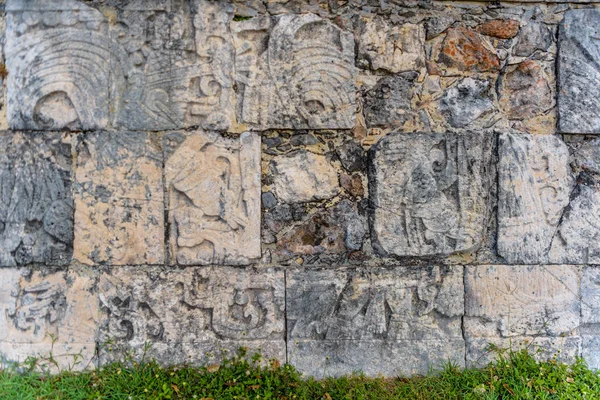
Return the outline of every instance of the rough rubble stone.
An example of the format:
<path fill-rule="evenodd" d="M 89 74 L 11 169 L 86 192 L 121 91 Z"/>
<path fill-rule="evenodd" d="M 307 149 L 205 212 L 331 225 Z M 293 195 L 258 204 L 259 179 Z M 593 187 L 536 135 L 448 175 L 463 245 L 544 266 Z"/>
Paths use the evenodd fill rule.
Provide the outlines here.
<path fill-rule="evenodd" d="M 261 257 L 260 236 L 261 203 L 260 164 L 260 136 L 250 133 L 244 133 L 237 139 L 225 138 L 216 133 L 198 131 L 190 134 L 176 133 L 167 135 L 165 141 L 165 179 L 168 191 L 171 259 L 171 264 L 194 265 L 224 264 L 229 265 L 247 264 Z"/>
<path fill-rule="evenodd" d="M 336 148 L 336 153 L 338 156 L 342 165 L 347 171 L 352 172 L 360 171 L 364 169 L 366 164 L 365 159 L 365 153 L 361 145 L 355 141 L 349 141 Z"/>
<path fill-rule="evenodd" d="M 381 254 L 403 256 L 447 255 L 476 248 L 482 240 L 484 231 L 487 224 L 489 179 L 493 134 L 460 134 L 456 133 L 436 134 L 431 133 L 421 134 L 392 133 L 383 138 L 370 151 L 369 182 L 369 195 L 371 203 L 371 238 L 375 249 Z"/>
<path fill-rule="evenodd" d="M 520 57 L 528 57 L 537 51 L 546 51 L 552 42 L 552 34 L 549 28 L 544 23 L 530 22 L 523 27 L 522 27 L 516 44 L 513 49 L 513 55 Z"/>
<path fill-rule="evenodd" d="M 388 23 L 386 19 L 380 16 L 374 17 L 362 17 L 361 22 L 361 32 L 358 42 L 358 58 L 367 60 L 372 70 L 385 70 L 392 73 L 407 71 L 417 71 L 425 66 L 425 30 L 423 26 L 409 23 L 400 25 Z"/>
<path fill-rule="evenodd" d="M 446 36 L 443 41 L 441 50 L 438 61 L 448 67 L 456 69 L 460 71 L 485 72 L 496 72 L 500 70 L 500 60 L 491 46 L 487 44 L 480 34 L 473 29 L 462 26 L 448 29 Z"/>
<path fill-rule="evenodd" d="M 494 107 L 488 91 L 490 85 L 488 81 L 475 79 L 469 77 L 460 81 L 445 92 L 440 103 L 440 110 L 446 117 L 451 126 L 457 128 L 465 127 L 485 114 L 491 111 Z"/>
<path fill-rule="evenodd" d="M 461 330 L 461 318 L 463 314 L 463 270 L 462 266 L 446 267 L 396 267 L 392 269 L 291 270 L 287 276 L 286 302 L 287 306 L 288 360 L 302 372 L 315 376 L 348 374 L 359 369 L 371 376 L 382 374 L 389 376 L 416 373 L 426 373 L 430 367 L 439 367 L 444 361 L 451 360 L 460 365 L 464 364 L 464 343 Z"/>
<path fill-rule="evenodd" d="M 12 132 L 2 132 L 0 136 L 0 266 L 14 266 L 35 263 L 43 263 L 47 265 L 64 265 L 70 263 L 73 247 L 73 199 L 71 191 L 72 173 L 71 136 L 57 133 L 49 134 L 45 133 L 35 134 Z"/>
<path fill-rule="evenodd" d="M 549 263 L 570 263 L 577 264 L 600 263 L 600 163 L 598 162 L 600 154 L 600 140 L 593 140 L 585 143 L 576 150 L 571 158 L 571 165 L 576 175 L 576 185 L 571 194 L 568 207 L 566 207 L 549 252 Z"/>
<path fill-rule="evenodd" d="M 366 122 L 368 127 L 384 126 L 385 127 L 403 127 L 401 126 L 415 116 L 412 111 L 411 101 L 415 87 L 415 82 L 418 76 L 417 72 L 407 72 L 381 78 L 375 87 L 366 93 L 363 106 Z"/>
<path fill-rule="evenodd" d="M 234 122 L 233 77 L 234 51 L 229 24 L 233 17 L 233 6 L 227 2 L 216 2 L 205 0 L 196 0 L 188 2 L 165 2 L 153 0 L 119 6 L 115 15 L 116 21 L 110 27 L 110 39 L 113 56 L 111 60 L 111 98 L 118 100 L 113 103 L 115 127 L 133 130 L 162 130 L 196 126 L 209 130 L 227 130 Z"/>
<path fill-rule="evenodd" d="M 554 92 L 550 84 L 550 79 L 545 71 L 543 66 L 540 62 L 533 60 L 527 60 L 517 65 L 507 68 L 506 73 L 502 76 L 501 85 L 502 95 L 501 100 L 501 106 L 510 119 L 521 119 L 533 117 L 541 114 L 553 108 L 554 106 Z"/>
<path fill-rule="evenodd" d="M 565 208 L 569 203 L 569 197 L 573 184 L 569 162 L 569 152 L 567 146 L 558 136 L 517 134 L 500 134 L 498 175 L 499 179 L 498 216 L 498 239 L 497 244 L 498 254 L 510 263 L 524 263 L 531 264 L 548 262 L 548 253 Z"/>
<path fill-rule="evenodd" d="M 279 200 L 285 203 L 292 203 L 307 202 L 319 200 L 328 199 L 337 195 L 340 191 L 337 172 L 325 156 L 314 154 L 308 151 L 302 150 L 291 154 L 274 158 L 271 162 L 270 168 L 272 176 L 274 189 Z"/>
<path fill-rule="evenodd" d="M 572 349 L 568 356 L 577 355 L 579 339 L 577 330 L 580 324 L 579 286 L 580 282 L 580 274 L 577 267 L 564 265 L 526 266 L 485 265 L 469 267 L 465 272 L 465 308 L 464 331 L 467 342 L 467 359 L 469 363 L 482 362 L 476 358 L 483 353 L 488 343 L 492 343 L 506 347 L 512 343 L 514 349 L 531 342 L 544 346 L 544 342 L 550 342 L 545 347 Z"/>
<path fill-rule="evenodd" d="M 2 283 L 0 287 L 0 362 L 24 362 L 27 357 L 47 357 L 51 354 L 56 361 L 56 365 L 49 361 L 40 360 L 38 366 L 55 372 L 59 369 L 64 370 L 70 366 L 77 370 L 93 366 L 96 347 L 97 323 L 99 315 L 99 306 L 97 298 L 93 294 L 95 278 L 85 271 L 33 272 L 30 269 L 1 269 Z"/>
<path fill-rule="evenodd" d="M 478 26 L 478 31 L 483 34 L 489 36 L 496 37 L 502 39 L 509 39 L 513 38 L 518 34 L 520 26 L 519 22 L 515 20 L 511 19 L 495 19 L 486 22 Z"/>
<path fill-rule="evenodd" d="M 105 128 L 109 121 L 109 77 L 111 54 L 106 19 L 100 11 L 73 0 L 50 2 L 43 0 L 9 0 L 7 5 L 6 66 L 8 71 L 7 88 L 7 111 L 8 125 L 13 129 L 54 130 L 61 129 L 84 130 Z"/>
<path fill-rule="evenodd" d="M 98 132 L 81 137 L 77 147 L 77 166 L 75 180 L 75 232 L 74 257 L 77 261 L 87 264 L 131 265 L 164 263 L 164 199 L 162 177 L 162 151 L 159 144 L 153 143 L 152 138 L 147 133 L 118 133 Z"/>
<path fill-rule="evenodd" d="M 105 346 L 100 354 L 102 363 L 119 357 L 121 351 L 132 351 L 137 355 L 142 355 L 146 342 L 151 346 L 146 357 L 154 357 L 163 364 L 180 364 L 186 362 L 197 364 L 211 363 L 211 352 L 217 360 L 222 348 L 235 353 L 239 347 L 247 347 L 252 351 L 261 347 L 263 356 L 285 360 L 284 323 L 285 301 L 284 272 L 271 269 L 254 270 L 220 266 L 216 267 L 189 267 L 185 269 L 137 268 L 116 268 L 101 275 L 98 286 L 102 310 L 100 342 L 111 342 L 112 352 Z"/>
<path fill-rule="evenodd" d="M 273 17 L 262 16 L 242 21 L 232 21 L 231 26 L 236 51 L 235 60 L 237 92 L 236 114 L 238 121 L 250 129 L 260 130 L 269 129 L 343 129 L 353 128 L 356 110 L 355 93 L 354 39 L 352 33 L 342 30 L 330 21 L 309 13 L 301 15 L 290 14 Z"/>
<path fill-rule="evenodd" d="M 279 243 L 281 247 L 281 258 L 288 258 L 296 255 L 337 254 L 358 250 L 362 248 L 364 238 L 366 234 L 366 219 L 358 211 L 356 205 L 345 198 L 334 207 L 316 212 L 289 230 L 281 239 Z"/>
<path fill-rule="evenodd" d="M 597 27 L 600 23 L 600 10 L 588 9 L 568 10 L 559 28 L 559 46 L 557 70 L 558 74 L 558 91 L 559 131 L 566 133 L 584 133 L 595 134 L 600 133 L 600 104 L 597 100 L 600 96 L 600 72 L 597 66 L 600 59 L 600 49 L 597 37 Z"/>

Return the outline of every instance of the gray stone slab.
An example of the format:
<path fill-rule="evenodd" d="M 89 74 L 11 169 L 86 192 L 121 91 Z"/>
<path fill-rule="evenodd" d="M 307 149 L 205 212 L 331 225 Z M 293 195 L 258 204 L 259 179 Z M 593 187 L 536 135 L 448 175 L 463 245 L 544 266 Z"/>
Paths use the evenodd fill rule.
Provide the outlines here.
<path fill-rule="evenodd" d="M 39 357 L 38 367 L 56 372 L 70 368 L 77 370 L 94 366 L 99 312 L 98 298 L 91 294 L 97 279 L 88 270 L 55 272 L 33 271 L 26 269 L 9 268 L 0 270 L 0 278 L 3 282 L 0 286 L 0 363 L 23 362 L 29 357 Z M 49 360 L 50 354 L 56 360 L 56 364 Z"/>
<path fill-rule="evenodd" d="M 171 263 L 183 265 L 211 265 L 215 264 L 236 265 L 248 264 L 261 257 L 260 229 L 261 221 L 261 158 L 260 135 L 251 133 L 244 133 L 238 138 L 225 138 L 216 133 L 198 131 L 189 134 L 179 133 L 168 134 L 165 138 L 165 177 L 169 199 L 169 212 Z"/>
<path fill-rule="evenodd" d="M 263 348 L 266 356 L 274 355 L 283 361 L 285 344 L 284 337 L 285 288 L 283 272 L 270 269 L 255 270 L 226 267 L 192 267 L 184 269 L 172 269 L 123 267 L 101 274 L 98 289 L 103 313 L 101 318 L 100 343 L 105 344 L 100 358 L 102 362 L 112 359 L 125 351 L 131 351 L 137 356 L 141 356 L 146 345 L 150 346 L 146 356 L 156 358 L 160 363 L 171 364 L 186 362 L 205 363 L 211 359 L 206 352 L 219 357 L 221 348 L 228 349 L 230 353 L 245 345 L 251 349 Z"/>
<path fill-rule="evenodd" d="M 49 133 L 32 134 L 12 132 L 0 133 L 0 266 L 14 266 L 35 263 L 43 263 L 47 265 L 67 265 L 71 260 L 73 245 L 73 199 L 71 191 L 72 175 L 71 135 L 65 134 Z"/>
<path fill-rule="evenodd" d="M 498 221 L 498 235 L 497 246 L 498 254 L 510 263 L 522 263 L 531 264 L 548 262 L 548 253 L 565 208 L 569 203 L 569 197 L 574 183 L 569 165 L 569 151 L 566 145 L 558 136 L 547 135 L 507 134 L 500 135 L 498 176 L 499 180 Z"/>
<path fill-rule="evenodd" d="M 464 342 L 462 338 L 461 321 L 464 306 L 463 267 L 397 267 L 393 269 L 372 268 L 368 269 L 294 270 L 288 272 L 286 280 L 288 353 L 288 360 L 302 372 L 312 376 L 339 375 L 361 370 L 372 376 L 381 373 L 385 375 L 423 373 L 449 359 L 461 364 L 464 360 Z"/>
<path fill-rule="evenodd" d="M 488 193 L 491 177 L 491 161 L 493 134 L 423 133 L 418 134 L 392 133 L 383 138 L 370 150 L 369 187 L 371 206 L 371 235 L 375 249 L 381 254 L 403 256 L 447 255 L 460 251 L 475 249 L 482 242 L 489 208 Z"/>
<path fill-rule="evenodd" d="M 100 11 L 73 0 L 62 0 L 57 2 L 14 0 L 9 0 L 7 5 L 6 66 L 8 71 L 7 86 L 7 117 L 9 127 L 13 129 L 54 130 L 63 129 L 78 130 L 101 129 L 107 127 L 109 120 L 109 82 L 111 53 L 108 35 L 108 27 L 106 19 Z"/>
<path fill-rule="evenodd" d="M 572 357 L 579 355 L 580 341 L 578 329 L 581 322 L 579 296 L 580 273 L 577 267 L 565 265 L 529 266 L 486 265 L 469 267 L 465 272 L 465 307 L 464 332 L 467 343 L 467 358 L 470 363 L 486 363 L 494 354 L 487 352 L 488 345 L 493 344 L 500 347 L 517 349 L 532 345 L 535 350 L 537 345 L 550 357 L 556 349 L 564 348 L 565 357 Z"/>
<path fill-rule="evenodd" d="M 233 21 L 231 25 L 236 53 L 235 59 L 237 91 L 236 113 L 238 121 L 253 130 L 276 129 L 348 129 L 354 126 L 355 112 L 355 92 L 354 39 L 352 33 L 341 29 L 330 21 L 308 13 L 299 15 L 291 14 L 274 17 L 262 16 L 243 21 Z"/>
<path fill-rule="evenodd" d="M 600 22 L 600 10 L 594 9 L 578 9 L 567 11 L 559 29 L 559 46 L 557 70 L 558 74 L 558 91 L 559 131 L 565 133 L 581 133 L 596 134 L 600 133 L 600 72 L 600 43 L 597 36 L 597 27 Z"/>

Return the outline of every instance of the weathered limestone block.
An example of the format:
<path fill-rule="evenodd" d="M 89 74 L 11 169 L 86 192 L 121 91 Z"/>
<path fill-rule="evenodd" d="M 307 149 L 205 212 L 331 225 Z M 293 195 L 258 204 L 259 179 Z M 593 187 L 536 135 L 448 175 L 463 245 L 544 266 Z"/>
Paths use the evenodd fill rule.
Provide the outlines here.
<path fill-rule="evenodd" d="M 380 79 L 375 87 L 366 93 L 363 106 L 366 122 L 368 127 L 374 127 L 379 126 L 387 128 L 392 128 L 401 127 L 408 121 L 416 115 L 412 110 L 411 99 L 415 90 L 415 82 L 418 76 L 417 72 L 406 72 L 391 76 L 387 76 Z"/>
<path fill-rule="evenodd" d="M 332 198 L 339 193 L 340 189 L 339 185 L 337 172 L 325 156 L 316 154 L 306 151 L 299 151 L 289 155 L 276 157 L 271 161 L 270 168 L 274 187 L 276 194 L 280 201 L 287 203 L 307 202 Z"/>
<path fill-rule="evenodd" d="M 566 359 L 578 355 L 579 343 L 578 328 L 580 324 L 579 286 L 580 282 L 580 274 L 577 267 L 564 265 L 509 266 L 498 265 L 494 266 L 472 266 L 465 271 L 465 309 L 464 330 L 467 341 L 467 361 L 471 363 L 483 362 L 480 358 L 489 343 L 505 347 L 512 345 L 514 349 L 531 342 L 550 349 L 564 346 Z"/>
<path fill-rule="evenodd" d="M 569 165 L 569 152 L 565 143 L 558 136 L 517 134 L 504 133 L 500 135 L 498 176 L 499 180 L 498 221 L 498 239 L 497 244 L 498 254 L 510 263 L 525 263 L 529 264 L 544 263 L 548 261 L 547 255 L 564 211 L 568 204 L 573 182 Z"/>
<path fill-rule="evenodd" d="M 6 54 L 8 75 L 7 84 L 7 114 L 9 128 L 18 129 L 53 130 L 61 129 L 84 130 L 105 128 L 109 120 L 109 99 L 110 47 L 106 19 L 101 12 L 74 0 L 47 1 L 43 0 L 8 0 L 6 6 L 7 13 Z"/>
<path fill-rule="evenodd" d="M 455 85 L 449 88 L 444 94 L 439 107 L 441 112 L 445 116 L 452 127 L 459 128 L 465 127 L 482 116 L 491 111 L 494 107 L 489 92 L 489 82 L 485 80 L 474 79 L 469 77 L 462 80 Z"/>
<path fill-rule="evenodd" d="M 260 136 L 250 133 L 244 133 L 237 139 L 225 138 L 216 133 L 198 131 L 188 135 L 180 133 L 166 135 L 165 177 L 169 200 L 171 264 L 194 265 L 226 264 L 233 265 L 247 264 L 261 256 L 260 238 L 261 202 Z"/>
<path fill-rule="evenodd" d="M 74 258 L 80 262 L 87 264 L 131 265 L 164 263 L 164 199 L 162 177 L 162 152 L 160 144 L 156 144 L 148 134 L 135 132 L 119 133 L 100 132 L 88 134 L 80 138 L 77 148 L 77 166 L 75 178 L 75 231 Z"/>
<path fill-rule="evenodd" d="M 390 375 L 417 373 L 426 373 L 431 366 L 440 366 L 445 360 L 452 360 L 462 365 L 464 361 L 464 343 L 461 330 L 461 320 L 464 302 L 463 267 L 396 267 L 392 269 L 366 269 L 300 270 L 290 271 L 287 276 L 287 303 L 288 360 L 302 372 L 316 376 L 345 374 L 360 370 L 371 376 L 379 374 Z"/>
<path fill-rule="evenodd" d="M 476 248 L 481 242 L 487 223 L 488 206 L 487 201 L 490 177 L 490 166 L 493 138 L 493 134 L 459 134 L 455 133 L 435 134 L 417 134 L 391 133 L 381 140 L 370 151 L 369 184 L 371 207 L 371 236 L 375 250 L 385 255 L 409 256 L 444 255 Z"/>
<path fill-rule="evenodd" d="M 392 73 L 408 71 L 418 71 L 425 67 L 425 31 L 424 26 L 409 23 L 401 25 L 388 23 L 386 19 L 380 16 L 374 17 L 361 17 L 361 33 L 358 42 L 358 57 L 368 62 L 371 69 L 376 70 L 382 69 Z"/>
<path fill-rule="evenodd" d="M 600 269 L 597 267 L 588 267 L 583 269 L 581 285 L 581 296 L 582 326 L 581 330 L 582 342 L 582 354 L 589 366 L 596 369 L 600 368 L 600 355 L 598 351 L 600 347 Z"/>
<path fill-rule="evenodd" d="M 110 37 L 114 50 L 111 68 L 114 74 L 111 84 L 112 99 L 116 99 L 114 106 L 115 126 L 131 130 L 162 130 L 193 126 L 199 126 L 205 129 L 227 130 L 234 120 L 233 93 L 233 58 L 234 52 L 229 23 L 233 16 L 233 6 L 228 2 L 214 2 L 206 0 L 194 0 L 189 2 L 176 2 L 144 1 L 122 6 L 117 10 L 115 23 L 110 25 Z"/>
<path fill-rule="evenodd" d="M 236 115 L 239 122 L 254 130 L 275 129 L 327 129 L 353 128 L 356 110 L 355 103 L 355 90 L 354 41 L 352 33 L 344 31 L 331 22 L 309 13 L 301 15 L 288 14 L 275 17 L 262 16 L 243 21 L 233 21 L 231 25 L 236 52 L 235 59 L 237 89 Z"/>
<path fill-rule="evenodd" d="M 33 134 L 6 132 L 0 134 L 0 266 L 13 266 L 34 263 L 44 263 L 48 265 L 66 265 L 71 261 L 73 238 L 73 200 L 71 190 L 72 155 L 71 154 L 70 135 L 62 134 Z"/>
<path fill-rule="evenodd" d="M 554 263 L 562 263 L 583 264 L 600 263 L 600 140 L 594 140 L 585 143 L 572 152 L 571 166 L 577 176 L 576 180 L 577 184 L 571 194 L 568 207 L 566 207 L 552 244 L 549 254 L 549 262 Z"/>
<path fill-rule="evenodd" d="M 600 22 L 600 10 L 592 9 L 578 9 L 567 11 L 559 29 L 559 49 L 557 69 L 558 73 L 558 91 L 559 131 L 566 133 L 600 133 L 600 104 L 598 100 L 600 96 L 600 70 L 597 65 L 600 60 L 600 45 L 597 39 L 597 27 Z"/>
<path fill-rule="evenodd" d="M 107 361 L 119 356 L 119 351 L 132 351 L 137 355 L 142 355 L 146 342 L 151 346 L 147 357 L 156 357 L 160 363 L 173 364 L 186 362 L 201 363 L 210 361 L 209 353 L 219 354 L 219 349 L 223 348 L 234 351 L 243 346 L 253 349 L 261 346 L 264 356 L 285 360 L 284 323 L 285 301 L 284 273 L 271 269 L 254 270 L 228 267 L 189 267 L 185 269 L 173 269 L 127 267 L 114 269 L 101 275 L 98 288 L 103 313 L 100 340 L 112 343 L 112 354 L 110 348 L 103 349 L 100 361 Z"/>
<path fill-rule="evenodd" d="M 39 366 L 56 371 L 57 367 L 63 369 L 73 365 L 77 370 L 92 366 L 96 346 L 97 324 L 99 317 L 99 306 L 97 298 L 93 294 L 95 279 L 88 271 L 34 272 L 27 269 L 0 269 L 2 284 L 0 288 L 0 362 L 23 362 L 28 357 L 47 357 L 51 354 L 58 364 L 57 366 L 50 362 L 41 360 Z"/>

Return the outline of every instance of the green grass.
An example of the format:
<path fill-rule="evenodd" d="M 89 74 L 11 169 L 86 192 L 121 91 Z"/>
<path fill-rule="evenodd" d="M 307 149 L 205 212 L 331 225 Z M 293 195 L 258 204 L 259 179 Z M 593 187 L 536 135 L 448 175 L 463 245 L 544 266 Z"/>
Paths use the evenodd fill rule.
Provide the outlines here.
<path fill-rule="evenodd" d="M 216 400 L 237 399 L 413 399 L 600 399 L 600 375 L 590 370 L 581 358 L 570 366 L 556 361 L 537 362 L 527 350 L 516 352 L 499 352 L 498 359 L 486 368 L 462 370 L 452 365 L 447 365 L 444 370 L 424 377 L 398 378 L 368 378 L 358 375 L 321 380 L 305 379 L 291 366 L 262 360 L 260 356 L 246 357 L 243 352 L 238 356 L 207 368 L 196 368 L 189 366 L 163 368 L 153 361 L 138 364 L 130 360 L 111 364 L 99 370 L 78 373 L 68 372 L 52 375 L 36 372 L 36 361 L 32 360 L 26 366 L 27 371 L 18 373 L 13 369 L 0 369 L 0 399 L 212 399 Z"/>

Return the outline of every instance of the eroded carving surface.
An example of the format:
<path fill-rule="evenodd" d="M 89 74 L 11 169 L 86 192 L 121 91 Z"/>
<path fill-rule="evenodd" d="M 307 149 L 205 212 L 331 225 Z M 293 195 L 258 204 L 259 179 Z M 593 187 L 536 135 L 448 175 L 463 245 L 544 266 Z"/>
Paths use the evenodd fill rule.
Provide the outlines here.
<path fill-rule="evenodd" d="M 254 129 L 283 128 L 350 128 L 354 126 L 355 102 L 354 75 L 354 42 L 352 34 L 313 14 L 298 15 L 284 15 L 276 17 L 259 17 L 244 21 L 232 21 L 232 30 L 236 54 L 236 79 L 238 87 L 238 98 L 236 106 L 238 121 Z"/>
<path fill-rule="evenodd" d="M 600 22 L 600 10 L 590 9 L 567 10 L 559 30 L 558 81 L 559 130 L 566 133 L 600 133 L 600 43 L 598 39 L 597 27 Z"/>
<path fill-rule="evenodd" d="M 73 201 L 71 191 L 71 159 L 70 136 L 58 134 L 28 134 L 11 132 L 0 134 L 0 266 L 13 266 L 34 263 L 45 263 L 49 265 L 62 265 L 70 262 L 73 239 Z"/>
<path fill-rule="evenodd" d="M 568 204 L 573 182 L 569 165 L 569 150 L 559 137 L 547 135 L 502 134 L 500 138 L 498 175 L 499 180 L 498 227 L 498 253 L 510 263 L 536 263 L 547 262 L 547 255 L 565 208 Z"/>
<path fill-rule="evenodd" d="M 159 145 L 154 145 L 149 135 L 144 133 L 115 133 L 101 132 L 87 135 L 80 139 L 77 148 L 78 152 L 76 176 L 75 219 L 75 233 L 74 258 L 83 263 L 90 264 L 106 263 L 113 265 L 161 264 L 164 260 L 164 201 L 162 179 L 162 152 Z"/>
<path fill-rule="evenodd" d="M 465 317 L 464 328 L 467 341 L 467 354 L 471 362 L 478 361 L 469 355 L 482 354 L 488 341 L 507 348 L 512 340 L 516 349 L 519 344 L 525 344 L 539 338 L 542 346 L 544 341 L 552 341 L 558 338 L 569 338 L 578 343 L 577 330 L 580 324 L 580 310 L 578 298 L 580 277 L 577 267 L 562 265 L 549 266 L 478 266 L 467 269 L 465 283 Z M 577 355 L 576 347 L 571 355 Z"/>
<path fill-rule="evenodd" d="M 169 221 L 171 225 L 171 254 L 173 263 L 192 265 L 227 264 L 232 265 L 245 264 L 260 257 L 260 206 L 261 202 L 260 171 L 260 136 L 249 133 L 242 134 L 239 139 L 230 139 L 222 137 L 215 133 L 196 132 L 186 137 L 181 134 L 173 134 L 167 137 L 167 147 L 173 150 L 173 154 L 167 156 L 165 171 L 169 195 Z"/>
<path fill-rule="evenodd" d="M 109 119 L 109 94 L 110 48 L 108 38 L 108 28 L 105 17 L 100 12 L 77 1 L 66 0 L 48 2 L 43 0 L 14 0 L 7 3 L 7 44 L 6 48 L 8 76 L 7 85 L 7 107 L 9 127 L 16 129 L 100 129 L 106 127 Z"/>
<path fill-rule="evenodd" d="M 60 368 L 65 368 L 78 362 L 77 368 L 84 368 L 90 365 L 95 352 L 96 324 L 99 309 L 97 300 L 90 294 L 95 281 L 93 277 L 75 271 L 50 273 L 32 272 L 25 269 L 2 269 L 3 283 L 0 287 L 0 360 L 9 361 L 23 361 L 29 356 L 49 356 L 51 351 L 57 361 Z M 46 367 L 55 368 L 54 364 Z"/>
<path fill-rule="evenodd" d="M 408 256 L 446 254 L 474 248 L 480 243 L 486 225 L 489 165 L 491 157 L 492 135 L 472 134 L 412 134 L 394 133 L 387 136 L 371 149 L 371 163 L 369 171 L 370 194 L 372 203 L 371 228 L 375 246 L 381 253 Z"/>
<path fill-rule="evenodd" d="M 103 340 L 111 340 L 122 349 L 142 350 L 146 342 L 152 344 L 154 355 L 167 357 L 159 361 L 171 363 L 187 361 L 189 353 L 193 360 L 199 362 L 206 358 L 204 352 L 207 348 L 217 353 L 220 346 L 229 344 L 250 345 L 273 342 L 273 349 L 279 348 L 277 342 L 283 343 L 284 322 L 283 318 L 285 304 L 283 271 L 239 269 L 225 267 L 201 267 L 167 271 L 156 268 L 137 271 L 132 268 L 118 268 L 101 276 L 99 285 L 100 299 L 104 314 L 101 331 Z"/>
<path fill-rule="evenodd" d="M 328 374 L 336 375 L 360 369 L 368 374 L 424 371 L 444 357 L 459 360 L 464 349 L 461 330 L 461 317 L 463 313 L 463 296 L 462 267 L 456 266 L 451 268 L 434 267 L 356 270 L 348 269 L 301 271 L 292 271 L 287 277 L 287 306 L 289 353 L 290 361 L 304 372 L 317 376 L 323 374 L 325 363 Z M 376 365 L 372 365 L 379 355 L 384 358 Z M 405 363 L 404 359 L 412 359 L 410 366 Z"/>

